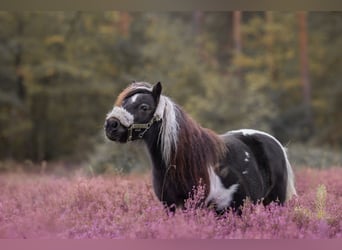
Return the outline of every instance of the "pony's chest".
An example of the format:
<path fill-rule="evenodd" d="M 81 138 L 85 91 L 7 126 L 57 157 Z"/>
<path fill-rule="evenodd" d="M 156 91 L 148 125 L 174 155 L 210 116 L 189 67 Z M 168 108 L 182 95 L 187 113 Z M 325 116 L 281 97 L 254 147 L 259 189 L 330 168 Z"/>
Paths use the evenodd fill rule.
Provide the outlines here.
<path fill-rule="evenodd" d="M 153 185 L 154 191 L 159 200 L 166 203 L 169 206 L 174 205 L 178 206 L 182 206 L 189 193 L 192 190 L 187 190 L 181 183 L 178 179 L 176 173 L 175 174 L 176 169 L 170 168 L 164 170 L 153 169 Z"/>

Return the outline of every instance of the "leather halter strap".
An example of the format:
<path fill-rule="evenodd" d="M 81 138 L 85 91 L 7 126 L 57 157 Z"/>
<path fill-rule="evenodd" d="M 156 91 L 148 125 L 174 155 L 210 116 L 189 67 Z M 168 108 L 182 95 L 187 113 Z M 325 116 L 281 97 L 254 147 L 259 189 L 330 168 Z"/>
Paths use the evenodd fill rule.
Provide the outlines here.
<path fill-rule="evenodd" d="M 137 123 L 133 123 L 128 129 L 128 137 L 127 141 L 132 141 L 133 139 L 133 132 L 138 132 L 138 139 L 142 139 L 144 135 L 152 125 L 156 122 L 161 120 L 161 118 L 160 117 L 155 115 L 156 116 L 153 116 L 151 120 L 147 123 L 141 123 L 143 124 Z"/>
<path fill-rule="evenodd" d="M 133 132 L 139 132 L 137 140 L 138 139 L 142 139 L 144 135 L 152 125 L 156 122 L 161 120 L 162 119 L 159 114 L 156 114 L 156 110 L 154 114 L 154 115 L 148 123 L 133 123 L 128 129 L 128 137 L 127 142 L 133 140 Z M 137 89 L 128 94 L 125 98 L 126 99 L 131 96 L 138 93 L 147 93 L 151 94 L 151 91 L 147 89 Z M 159 105 L 159 100 L 158 103 Z"/>

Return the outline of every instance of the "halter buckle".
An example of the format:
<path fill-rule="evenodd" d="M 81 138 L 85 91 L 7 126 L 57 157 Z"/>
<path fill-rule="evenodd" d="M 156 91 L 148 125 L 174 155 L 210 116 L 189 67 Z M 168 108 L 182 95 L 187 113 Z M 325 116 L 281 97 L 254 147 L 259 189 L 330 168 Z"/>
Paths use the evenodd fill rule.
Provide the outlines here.
<path fill-rule="evenodd" d="M 133 137 L 133 131 L 136 132 L 141 132 L 138 134 L 138 138 L 141 139 L 142 139 L 144 135 L 147 131 L 152 125 L 155 122 L 160 120 L 162 119 L 158 116 L 153 116 L 149 122 L 147 123 L 140 124 L 138 123 L 133 123 L 128 129 L 129 135 L 127 141 L 132 141 Z"/>

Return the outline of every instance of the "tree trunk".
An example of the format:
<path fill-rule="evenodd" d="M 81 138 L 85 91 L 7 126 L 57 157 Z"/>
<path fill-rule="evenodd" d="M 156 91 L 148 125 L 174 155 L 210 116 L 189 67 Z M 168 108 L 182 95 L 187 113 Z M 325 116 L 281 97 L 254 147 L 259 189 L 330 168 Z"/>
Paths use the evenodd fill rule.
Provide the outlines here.
<path fill-rule="evenodd" d="M 240 54 L 242 50 L 241 32 L 241 19 L 242 15 L 241 11 L 234 11 L 233 14 L 233 37 L 235 48 L 236 53 Z"/>
<path fill-rule="evenodd" d="M 277 71 L 273 54 L 274 54 L 274 36 L 272 28 L 273 22 L 273 12 L 271 11 L 266 11 L 266 28 L 267 26 L 266 32 L 266 36 L 268 36 L 267 43 L 268 57 L 267 61 L 270 79 L 271 81 L 271 85 L 275 86 L 274 85 L 277 81 L 278 76 L 277 75 Z"/>
<path fill-rule="evenodd" d="M 204 47 L 203 40 L 201 36 L 202 34 L 202 27 L 205 17 L 205 13 L 202 12 L 204 11 L 194 11 L 192 15 L 192 20 L 193 34 L 196 48 L 201 59 L 201 60 L 205 61 L 209 64 L 215 64 L 215 61 Z"/>
<path fill-rule="evenodd" d="M 240 11 L 234 11 L 233 14 L 233 38 L 235 50 L 235 56 L 239 57 L 241 55 L 242 51 L 242 47 L 241 30 L 241 26 L 242 12 Z M 238 80 L 241 85 L 243 81 L 241 69 L 237 64 L 236 68 L 236 72 L 235 73 Z"/>
<path fill-rule="evenodd" d="M 194 11 L 193 14 L 193 31 L 195 36 L 199 36 L 201 33 L 203 18 L 203 12 L 201 11 Z"/>
<path fill-rule="evenodd" d="M 18 96 L 21 101 L 24 101 L 26 97 L 26 90 L 24 84 L 24 79 L 22 69 L 22 56 L 23 52 L 22 48 L 21 41 L 19 41 L 15 48 L 14 55 L 14 64 L 16 76 L 16 81 L 15 79 L 16 85 L 17 91 L 16 91 Z M 24 22 L 22 19 L 18 18 L 17 29 L 17 35 L 19 39 L 22 37 L 24 28 Z"/>
<path fill-rule="evenodd" d="M 299 28 L 299 43 L 300 63 L 300 67 L 301 81 L 302 91 L 303 103 L 305 110 L 305 122 L 307 125 L 310 132 L 313 125 L 312 117 L 311 102 L 311 86 L 309 72 L 308 46 L 307 20 L 307 13 L 303 11 L 297 13 L 297 16 Z"/>
<path fill-rule="evenodd" d="M 131 20 L 131 18 L 130 13 L 122 11 L 124 12 L 120 12 L 119 25 L 119 31 L 122 36 L 127 37 L 129 33 Z"/>

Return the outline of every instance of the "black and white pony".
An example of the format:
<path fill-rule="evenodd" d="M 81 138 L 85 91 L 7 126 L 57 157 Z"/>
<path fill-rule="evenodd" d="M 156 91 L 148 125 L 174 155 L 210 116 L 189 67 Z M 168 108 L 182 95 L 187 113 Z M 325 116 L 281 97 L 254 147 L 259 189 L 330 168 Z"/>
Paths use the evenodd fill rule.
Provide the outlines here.
<path fill-rule="evenodd" d="M 133 83 L 120 93 L 115 103 L 113 110 L 107 114 L 105 125 L 106 136 L 111 140 L 123 143 L 136 140 L 143 140 L 147 145 L 153 164 L 153 185 L 155 193 L 160 200 L 169 206 L 174 205 L 181 208 L 195 186 L 200 182 L 205 185 L 205 197 L 204 201 L 207 206 L 214 206 L 218 212 L 228 208 L 238 209 L 247 197 L 255 202 L 261 201 L 266 205 L 273 201 L 283 203 L 297 193 L 294 186 L 294 175 L 285 151 L 281 144 L 273 137 L 266 133 L 254 130 L 246 129 L 232 131 L 219 135 L 208 129 L 202 127 L 186 114 L 182 109 L 169 98 L 161 94 L 162 88 L 160 82 L 152 86 L 147 83 Z"/>

